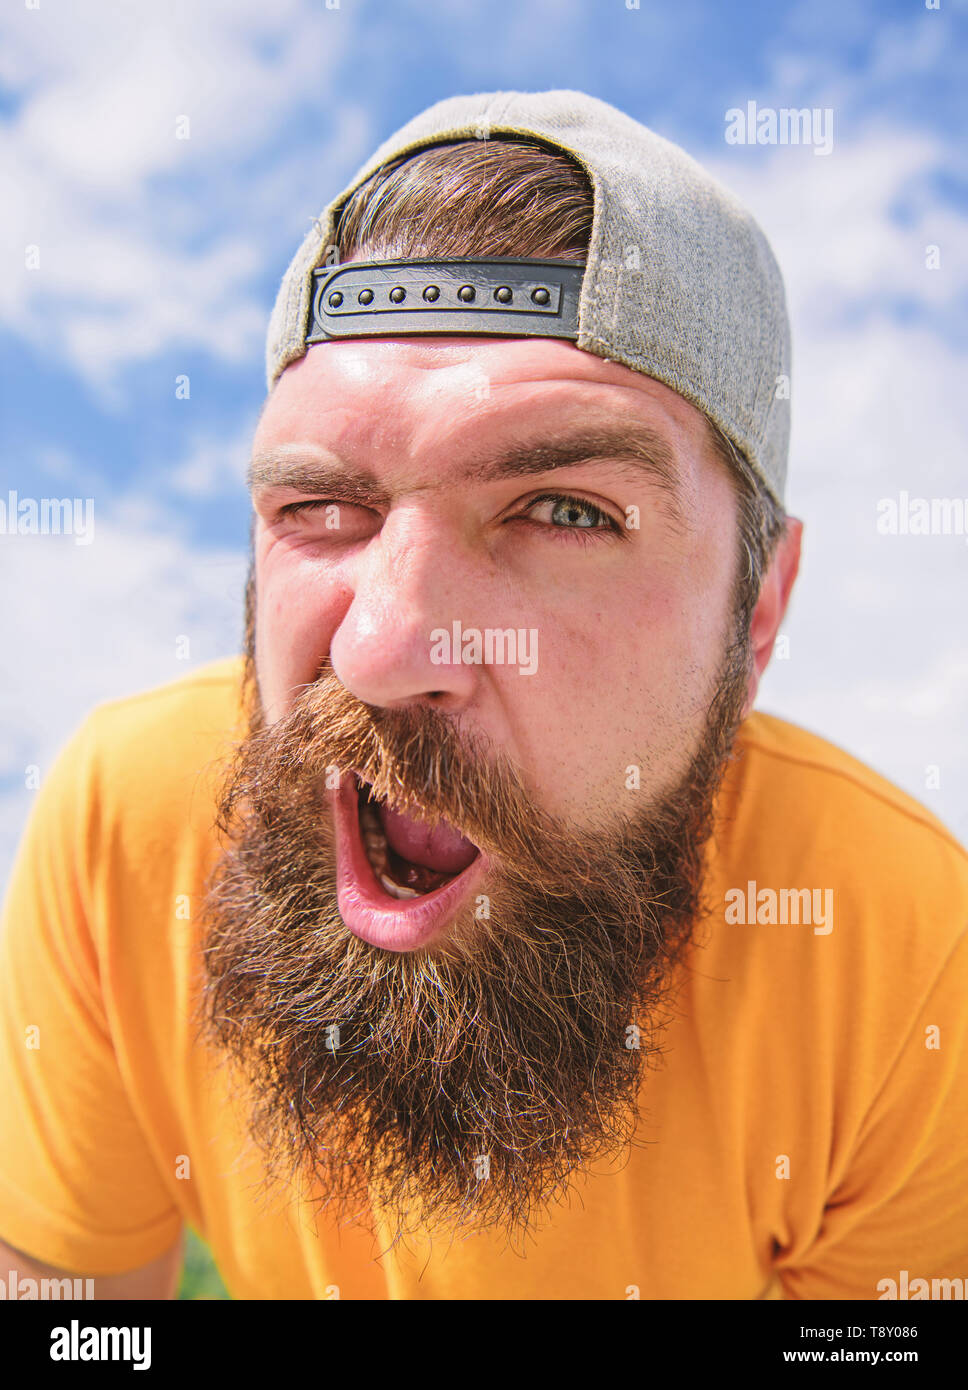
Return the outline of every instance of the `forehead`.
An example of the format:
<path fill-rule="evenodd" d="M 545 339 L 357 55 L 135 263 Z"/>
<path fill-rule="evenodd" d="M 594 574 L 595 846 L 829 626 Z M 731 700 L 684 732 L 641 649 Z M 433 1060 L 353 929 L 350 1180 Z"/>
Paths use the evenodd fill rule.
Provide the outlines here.
<path fill-rule="evenodd" d="M 299 446 L 316 446 L 367 470 L 427 464 L 436 479 L 459 467 L 461 455 L 500 448 L 523 436 L 531 439 L 581 426 L 642 428 L 668 446 L 687 494 L 698 487 L 705 471 L 723 472 L 712 452 L 703 413 L 661 382 L 557 339 L 427 336 L 345 340 L 315 345 L 283 372 L 263 408 L 253 443 L 253 457 L 269 462 L 262 475 L 271 475 L 271 457 Z"/>

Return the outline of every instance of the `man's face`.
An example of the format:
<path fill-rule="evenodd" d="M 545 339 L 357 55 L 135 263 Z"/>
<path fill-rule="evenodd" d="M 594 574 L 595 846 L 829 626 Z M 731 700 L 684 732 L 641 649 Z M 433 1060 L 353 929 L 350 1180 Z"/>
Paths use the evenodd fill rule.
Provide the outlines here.
<path fill-rule="evenodd" d="M 283 374 L 263 413 L 253 445 L 256 478 L 257 675 L 267 721 L 284 715 L 327 656 L 340 683 L 361 701 L 388 709 L 428 703 L 500 747 L 520 765 L 535 799 L 576 828 L 616 824 L 629 764 L 641 768 L 641 800 L 658 797 L 684 773 L 703 727 L 728 629 L 736 550 L 735 505 L 731 483 L 711 449 L 701 414 L 665 385 L 557 340 L 428 338 L 337 342 L 312 348 Z M 498 664 L 440 664 L 431 633 L 465 629 L 523 631 L 530 663 Z M 586 454 L 582 442 L 606 431 L 651 445 L 655 465 L 615 452 Z M 572 457 L 566 467 L 542 467 L 542 453 Z M 286 507 L 320 501 L 338 503 L 338 513 L 313 505 L 293 515 Z M 286 486 L 296 470 L 321 487 Z"/>
<path fill-rule="evenodd" d="M 310 1159 L 331 1193 L 363 1197 L 362 1177 L 398 1208 L 419 1197 L 428 1216 L 520 1225 L 591 1152 L 632 1132 L 639 1065 L 699 904 L 700 861 L 712 800 L 745 698 L 748 650 L 732 641 L 737 538 L 734 492 L 698 411 L 662 384 L 555 340 L 425 338 L 345 341 L 315 347 L 283 374 L 264 410 L 253 445 L 257 709 L 222 808 L 226 825 L 236 816 L 236 847 L 224 856 L 207 959 L 212 1010 L 256 1091 L 256 1124 L 275 1155 Z M 476 650 L 465 635 L 511 631 L 517 643 Z M 411 896 L 382 885 L 375 862 Z"/>

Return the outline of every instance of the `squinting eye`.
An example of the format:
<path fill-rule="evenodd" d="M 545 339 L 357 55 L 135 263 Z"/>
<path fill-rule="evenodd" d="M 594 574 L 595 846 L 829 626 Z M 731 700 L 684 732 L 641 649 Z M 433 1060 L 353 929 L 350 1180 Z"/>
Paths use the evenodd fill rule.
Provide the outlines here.
<path fill-rule="evenodd" d="M 296 515 L 307 511 L 332 504 L 322 499 L 318 499 L 288 504 L 280 508 L 279 516 Z"/>

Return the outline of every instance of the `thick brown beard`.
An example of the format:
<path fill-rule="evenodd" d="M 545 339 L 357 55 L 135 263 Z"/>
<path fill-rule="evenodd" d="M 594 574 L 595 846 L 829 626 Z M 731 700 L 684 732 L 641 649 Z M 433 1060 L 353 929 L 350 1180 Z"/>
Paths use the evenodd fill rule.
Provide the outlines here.
<path fill-rule="evenodd" d="M 233 1062 L 270 1187 L 277 1182 L 323 1208 L 333 1203 L 343 1219 L 370 1222 L 376 1210 L 394 1239 L 416 1231 L 502 1228 L 514 1243 L 534 1228 L 544 1209 L 564 1195 L 577 1168 L 633 1143 L 643 1071 L 657 1063 L 665 1010 L 702 911 L 703 851 L 712 829 L 713 807 L 745 700 L 750 647 L 742 635 L 729 645 L 698 750 L 680 784 L 658 804 L 626 817 L 621 828 L 577 835 L 532 804 L 513 765 L 433 709 L 386 710 L 361 704 L 341 686 L 327 665 L 282 721 L 267 728 L 253 699 L 249 736 L 237 751 L 219 799 L 219 826 L 228 839 L 206 901 L 200 1031 Z M 485 885 L 491 916 L 479 921 L 470 908 L 441 947 L 407 954 L 373 948 L 346 929 L 337 908 L 333 825 L 320 791 L 326 768 L 355 769 L 382 794 L 447 819 L 501 862 Z M 255 691 L 250 648 L 246 688 Z"/>

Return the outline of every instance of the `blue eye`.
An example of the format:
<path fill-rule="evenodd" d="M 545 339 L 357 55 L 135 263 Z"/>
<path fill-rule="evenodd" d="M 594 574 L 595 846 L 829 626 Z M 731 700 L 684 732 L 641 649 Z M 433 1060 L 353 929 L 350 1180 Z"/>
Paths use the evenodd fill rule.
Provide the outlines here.
<path fill-rule="evenodd" d="M 604 514 L 597 508 L 586 502 L 570 498 L 563 498 L 553 506 L 551 519 L 554 525 L 574 525 L 591 528 L 607 524 L 607 519 L 602 520 Z"/>
<path fill-rule="evenodd" d="M 602 509 L 585 499 L 563 494 L 546 494 L 532 500 L 526 510 L 529 519 L 535 519 L 531 515 L 538 506 L 551 504 L 547 522 L 535 521 L 540 525 L 545 525 L 564 534 L 585 533 L 592 531 L 603 532 L 608 535 L 621 534 L 621 529 L 618 523 Z M 586 535 L 581 535 L 581 539 L 586 539 Z"/>

